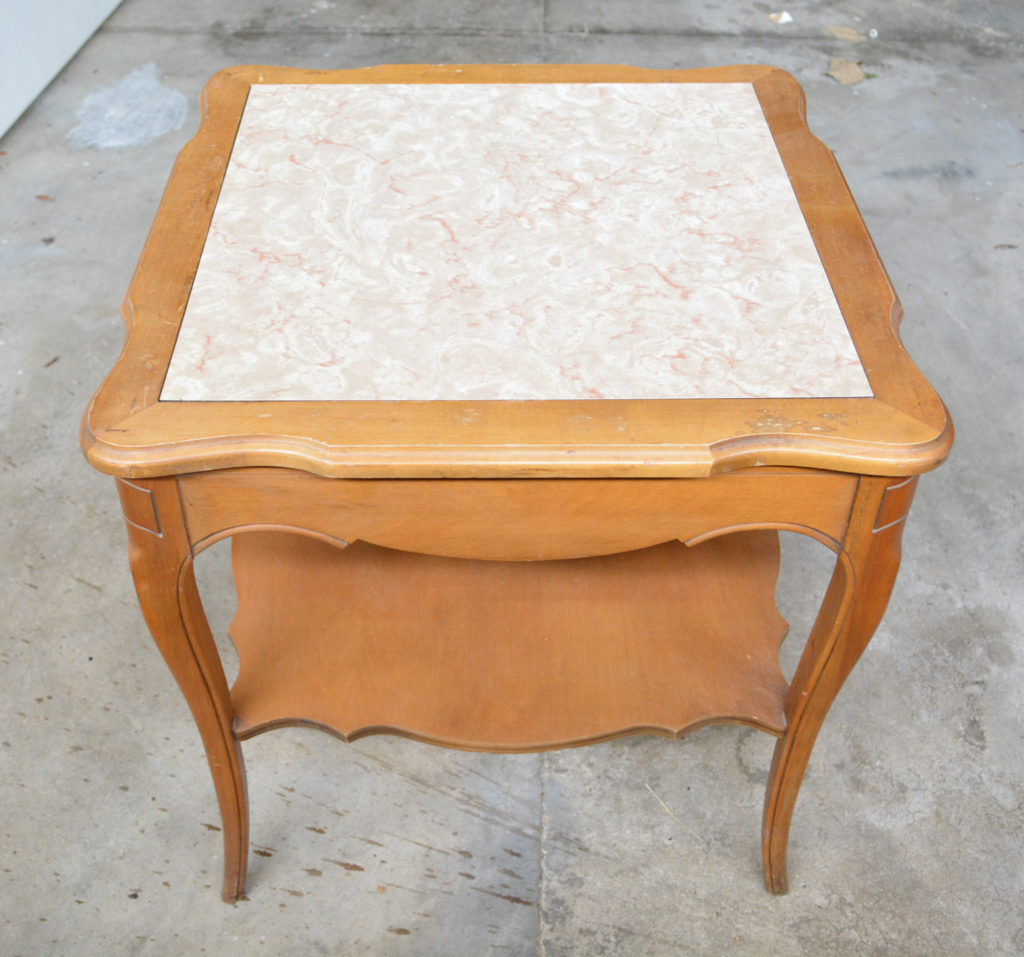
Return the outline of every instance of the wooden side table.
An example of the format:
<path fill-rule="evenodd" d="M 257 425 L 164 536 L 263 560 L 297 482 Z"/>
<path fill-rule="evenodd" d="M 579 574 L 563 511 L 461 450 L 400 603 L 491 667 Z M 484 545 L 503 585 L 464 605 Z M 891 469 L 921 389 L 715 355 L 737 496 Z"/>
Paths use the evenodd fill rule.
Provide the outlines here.
<path fill-rule="evenodd" d="M 202 128 L 177 161 L 125 303 L 126 347 L 86 413 L 81 440 L 91 464 L 117 478 L 140 603 L 151 633 L 185 694 L 204 741 L 225 827 L 225 901 L 244 893 L 248 824 L 241 740 L 281 725 L 314 725 L 347 740 L 382 731 L 461 748 L 512 752 L 556 748 L 641 732 L 677 736 L 714 721 L 748 725 L 778 736 L 764 807 L 763 852 L 768 890 L 785 892 L 787 831 L 804 770 L 827 709 L 882 617 L 899 564 L 900 537 L 918 475 L 943 461 L 953 437 L 946 411 L 897 340 L 898 302 L 831 153 L 807 131 L 802 91 L 788 74 L 761 65 L 675 72 L 602 66 L 395 66 L 333 73 L 247 66 L 218 73 L 205 88 Z M 776 657 L 785 626 L 773 603 L 780 528 L 813 536 L 836 553 L 835 572 L 793 678 L 786 683 Z M 232 629 L 241 673 L 229 689 L 194 583 L 193 556 L 230 535 L 240 607 Z"/>

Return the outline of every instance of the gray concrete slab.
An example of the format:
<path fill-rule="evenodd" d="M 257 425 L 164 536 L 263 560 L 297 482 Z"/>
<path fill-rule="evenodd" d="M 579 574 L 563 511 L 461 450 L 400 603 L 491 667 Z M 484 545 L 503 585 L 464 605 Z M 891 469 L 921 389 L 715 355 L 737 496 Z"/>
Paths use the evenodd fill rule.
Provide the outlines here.
<path fill-rule="evenodd" d="M 1 953 L 538 954 L 983 954 L 1024 952 L 1024 756 L 1022 548 L 1019 513 L 1024 360 L 1018 317 L 1024 294 L 1024 13 L 1015 1 L 713 4 L 552 0 L 517 3 L 223 2 L 217 5 L 128 0 L 0 142 L 0 499 L 4 530 L 0 561 L 0 649 Z M 133 596 L 114 489 L 77 454 L 78 416 L 120 347 L 118 308 L 174 155 L 196 127 L 198 92 L 211 72 L 240 61 L 335 67 L 421 61 L 586 61 L 676 67 L 759 61 L 790 69 L 807 89 L 810 125 L 836 152 L 905 306 L 904 341 L 951 408 L 959 433 L 952 461 L 922 482 L 905 538 L 905 561 L 887 618 L 833 709 L 815 751 L 793 822 L 790 895 L 776 900 L 761 890 L 758 857 L 759 808 L 772 741 L 741 728 L 710 728 L 682 742 L 640 738 L 543 756 L 474 756 L 383 738 L 346 746 L 314 732 L 283 731 L 246 743 L 254 820 L 250 899 L 232 907 L 219 902 L 220 834 L 212 790 L 189 713 L 146 634 Z M 144 145 L 73 150 L 69 136 L 85 98 L 149 63 L 190 103 L 185 124 Z M 819 546 L 787 540 L 779 602 L 794 628 L 783 654 L 789 665 L 827 579 Z M 200 562 L 204 593 L 220 633 L 231 614 L 230 577 L 222 549 Z M 847 88 L 824 76 L 833 55 L 861 61 L 872 78 Z M 776 26 L 766 14 L 788 8 L 794 22 Z"/>
<path fill-rule="evenodd" d="M 793 43 L 826 37 L 861 44 L 877 39 L 913 44 L 938 40 L 1019 42 L 1020 14 L 1012 3 L 925 3 L 918 0 L 834 0 L 825 4 L 817 0 L 790 0 L 786 2 L 718 3 L 679 3 L 672 0 L 636 0 L 628 4 L 607 0 L 547 0 L 544 19 L 546 31 L 581 30 L 588 32 L 722 36 L 761 37 Z M 786 12 L 790 19 L 772 17 Z"/>
<path fill-rule="evenodd" d="M 330 0 L 311 0 L 307 3 L 222 3 L 212 15 L 209 4 L 201 0 L 186 0 L 172 7 L 157 0 L 140 0 L 122 5 L 106 26 L 110 30 L 163 30 L 176 34 L 192 29 L 198 32 L 230 33 L 245 37 L 304 35 L 332 36 L 389 33 L 406 36 L 416 32 L 467 32 L 473 34 L 537 31 L 541 29 L 544 12 L 544 0 L 525 0 L 504 4 L 489 3 L 484 0 L 454 0 L 445 4 L 432 0 L 350 0 L 341 3 Z"/>

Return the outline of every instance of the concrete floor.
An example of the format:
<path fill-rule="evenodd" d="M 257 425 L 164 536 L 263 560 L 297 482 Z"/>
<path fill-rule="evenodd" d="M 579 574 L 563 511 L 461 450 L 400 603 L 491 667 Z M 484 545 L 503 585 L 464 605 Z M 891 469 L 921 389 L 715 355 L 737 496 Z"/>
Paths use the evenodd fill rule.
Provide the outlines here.
<path fill-rule="evenodd" d="M 587 0 L 312 0 L 126 1 L 0 143 L 0 399 L 2 403 L 0 699 L 3 711 L 0 954 L 349 954 L 394 955 L 951 954 L 1024 953 L 1024 611 L 1020 509 L 1024 212 L 1024 10 L 1016 0 L 786 0 L 794 22 L 776 26 L 770 4 Z M 886 620 L 835 706 L 817 745 L 793 822 L 790 895 L 776 899 L 762 891 L 758 855 L 760 805 L 772 739 L 727 726 L 702 731 L 681 742 L 639 738 L 542 756 L 474 756 L 378 737 L 348 747 L 315 732 L 283 731 L 247 743 L 254 839 L 248 900 L 231 907 L 219 902 L 220 834 L 211 785 L 189 713 L 147 636 L 135 602 L 113 482 L 90 471 L 77 450 L 78 416 L 121 346 L 118 308 L 174 155 L 196 128 L 198 91 L 212 72 L 237 62 L 344 67 L 394 62 L 579 61 L 680 68 L 759 60 L 793 71 L 807 91 L 811 126 L 836 152 L 905 306 L 904 341 L 950 407 L 959 432 L 952 460 L 922 483 L 905 538 L 905 562 Z M 159 73 L 128 82 L 151 105 L 157 139 L 116 146 L 110 127 L 89 128 L 83 102 L 152 62 Z M 787 541 L 779 600 L 799 639 L 826 578 L 818 548 Z M 213 618 L 223 625 L 232 607 L 224 554 L 211 554 L 200 569 Z M 848 88 L 824 76 L 833 55 L 861 61 L 872 78 Z"/>

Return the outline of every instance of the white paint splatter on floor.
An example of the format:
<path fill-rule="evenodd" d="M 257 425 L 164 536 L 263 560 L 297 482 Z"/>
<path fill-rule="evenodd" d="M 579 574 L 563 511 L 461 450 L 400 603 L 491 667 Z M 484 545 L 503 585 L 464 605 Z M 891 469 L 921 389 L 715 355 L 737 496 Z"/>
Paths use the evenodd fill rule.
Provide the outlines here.
<path fill-rule="evenodd" d="M 126 74 L 119 82 L 90 93 L 83 101 L 76 114 L 80 123 L 67 133 L 74 149 L 88 148 L 101 149 L 144 145 L 171 131 L 181 128 L 188 113 L 188 101 L 183 94 L 162 84 L 159 71 L 153 62 Z"/>

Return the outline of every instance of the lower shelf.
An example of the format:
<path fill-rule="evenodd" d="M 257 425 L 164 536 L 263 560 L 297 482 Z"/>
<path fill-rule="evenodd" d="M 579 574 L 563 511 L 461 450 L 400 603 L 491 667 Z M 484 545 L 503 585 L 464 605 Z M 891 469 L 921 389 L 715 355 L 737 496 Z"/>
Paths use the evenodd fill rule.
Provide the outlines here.
<path fill-rule="evenodd" d="M 777 734 L 783 732 L 786 683 L 778 665 L 778 648 L 787 628 L 773 602 L 780 554 L 777 533 L 760 531 L 731 534 L 689 549 L 677 541 L 633 552 L 585 559 L 514 563 L 445 558 L 397 551 L 360 542 L 341 548 L 295 533 L 263 531 L 239 534 L 232 543 L 239 609 L 230 631 L 240 655 L 240 673 L 231 692 L 239 738 L 286 724 L 316 725 L 349 740 L 370 733 L 393 733 L 458 748 L 494 751 L 544 750 L 638 733 L 676 735 L 711 722 L 743 723 Z"/>

